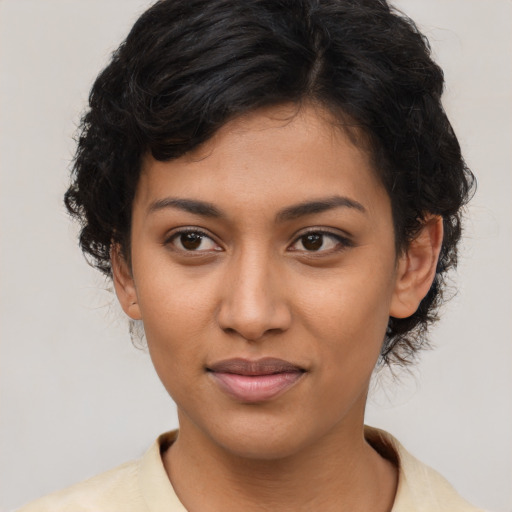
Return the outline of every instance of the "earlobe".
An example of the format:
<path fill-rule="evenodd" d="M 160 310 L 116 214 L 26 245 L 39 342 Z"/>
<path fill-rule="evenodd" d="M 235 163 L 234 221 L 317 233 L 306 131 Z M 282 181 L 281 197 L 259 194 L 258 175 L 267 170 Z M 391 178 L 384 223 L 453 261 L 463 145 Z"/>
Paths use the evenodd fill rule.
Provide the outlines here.
<path fill-rule="evenodd" d="M 110 252 L 111 263 L 112 269 L 113 281 L 117 296 L 123 310 L 132 320 L 140 320 L 142 317 L 138 303 L 137 292 L 131 271 L 125 258 L 122 254 L 121 248 L 116 244 L 112 244 Z"/>
<path fill-rule="evenodd" d="M 438 260 L 443 238 L 443 219 L 439 216 L 431 216 L 425 220 L 421 229 L 417 235 L 409 244 L 406 250 L 399 258 L 395 288 L 390 307 L 390 316 L 397 318 L 407 318 L 416 312 L 422 299 L 426 296 L 434 279 Z"/>

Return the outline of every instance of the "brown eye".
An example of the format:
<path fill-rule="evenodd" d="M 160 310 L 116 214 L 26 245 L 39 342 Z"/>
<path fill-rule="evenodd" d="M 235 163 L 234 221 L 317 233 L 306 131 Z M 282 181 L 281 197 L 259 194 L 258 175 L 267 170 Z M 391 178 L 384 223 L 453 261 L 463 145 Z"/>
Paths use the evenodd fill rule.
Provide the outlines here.
<path fill-rule="evenodd" d="M 329 232 L 315 231 L 311 231 L 311 232 L 304 234 L 298 238 L 296 240 L 288 250 L 294 251 L 328 253 L 338 250 L 342 250 L 352 245 L 352 243 L 346 238 Z"/>
<path fill-rule="evenodd" d="M 196 233 L 185 233 L 180 236 L 180 240 L 181 244 L 185 249 L 190 250 L 196 250 L 201 244 L 203 238 L 200 234 Z"/>
<path fill-rule="evenodd" d="M 175 234 L 170 241 L 173 246 L 181 251 L 194 252 L 205 252 L 221 250 L 217 244 L 211 238 L 201 231 L 187 231 L 181 232 Z"/>
<path fill-rule="evenodd" d="M 322 234 L 312 233 L 314 234 L 309 234 L 301 238 L 303 247 L 308 251 L 316 251 L 322 248 L 323 242 L 323 238 L 324 238 Z"/>

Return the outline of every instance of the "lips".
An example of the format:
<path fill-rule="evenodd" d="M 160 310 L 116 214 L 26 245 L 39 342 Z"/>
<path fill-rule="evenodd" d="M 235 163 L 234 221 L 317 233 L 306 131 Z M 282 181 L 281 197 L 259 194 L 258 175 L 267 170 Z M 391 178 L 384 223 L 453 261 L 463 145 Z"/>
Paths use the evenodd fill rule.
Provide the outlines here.
<path fill-rule="evenodd" d="M 304 376 L 305 370 L 289 362 L 274 358 L 265 358 L 253 361 L 237 358 L 218 362 L 209 366 L 207 370 L 215 382 L 224 393 L 237 400 L 251 403 L 267 401 L 285 392 Z"/>

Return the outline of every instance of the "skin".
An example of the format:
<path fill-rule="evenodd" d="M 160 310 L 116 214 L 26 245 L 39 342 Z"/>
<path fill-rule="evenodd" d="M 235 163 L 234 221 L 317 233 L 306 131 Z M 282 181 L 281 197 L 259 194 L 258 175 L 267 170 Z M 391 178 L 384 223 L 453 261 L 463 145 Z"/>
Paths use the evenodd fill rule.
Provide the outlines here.
<path fill-rule="evenodd" d="M 118 247 L 112 254 L 115 287 L 123 309 L 133 319 L 142 319 L 153 364 L 165 387 L 178 406 L 180 437 L 163 456 L 165 468 L 181 501 L 189 511 L 315 510 L 390 511 L 397 486 L 397 469 L 369 446 L 363 436 L 364 411 L 370 378 L 379 355 L 389 316 L 404 317 L 413 314 L 432 283 L 442 235 L 441 219 L 431 217 L 404 254 L 396 255 L 390 200 L 365 153 L 320 108 L 285 105 L 257 111 L 227 123 L 204 146 L 174 161 L 160 162 L 146 156 L 133 205 L 130 265 L 126 264 Z M 301 377 L 280 395 L 252 404 L 226 394 L 207 369 L 217 362 L 235 357 L 252 361 L 266 356 L 283 359 L 303 369 Z M 324 203 L 322 211 L 300 211 L 295 206 L 320 201 Z M 211 210 L 192 207 L 182 199 L 209 204 Z M 196 234 L 182 234 L 184 228 Z"/>

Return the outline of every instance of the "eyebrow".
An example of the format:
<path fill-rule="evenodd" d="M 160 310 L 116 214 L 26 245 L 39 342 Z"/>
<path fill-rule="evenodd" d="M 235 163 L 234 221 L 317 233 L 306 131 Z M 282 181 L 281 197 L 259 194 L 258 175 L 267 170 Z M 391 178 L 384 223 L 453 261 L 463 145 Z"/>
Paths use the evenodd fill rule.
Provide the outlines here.
<path fill-rule="evenodd" d="M 158 200 L 152 203 L 148 209 L 148 213 L 156 212 L 163 209 L 170 208 L 175 208 L 186 212 L 205 217 L 216 218 L 225 217 L 222 213 L 216 206 L 211 203 L 197 200 L 170 197 Z"/>
<path fill-rule="evenodd" d="M 339 207 L 344 207 L 357 210 L 362 213 L 366 213 L 367 211 L 363 205 L 357 201 L 343 196 L 336 196 L 338 195 L 311 201 L 304 202 L 299 204 L 288 207 L 282 210 L 277 214 L 276 219 L 279 222 L 290 221 L 305 216 L 324 212 Z"/>
<path fill-rule="evenodd" d="M 336 208 L 343 207 L 353 209 L 365 213 L 367 211 L 363 205 L 357 201 L 344 196 L 336 196 L 338 195 L 301 203 L 287 207 L 277 213 L 276 218 L 276 222 L 284 222 L 296 219 L 305 216 L 324 212 Z M 210 218 L 222 218 L 226 217 L 224 213 L 213 204 L 205 201 L 180 198 L 167 197 L 156 201 L 151 204 L 148 209 L 149 213 L 156 212 L 168 208 L 173 208 L 197 215 Z"/>

